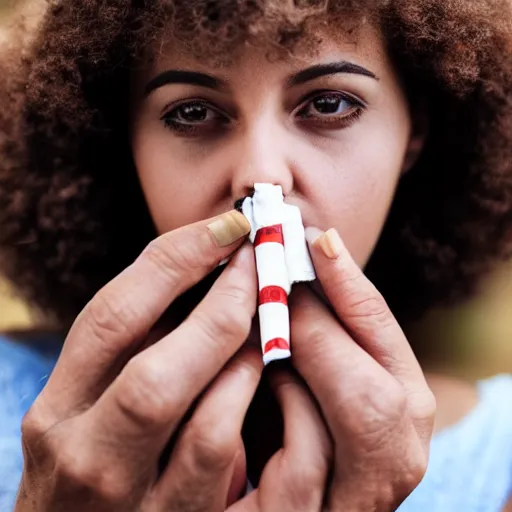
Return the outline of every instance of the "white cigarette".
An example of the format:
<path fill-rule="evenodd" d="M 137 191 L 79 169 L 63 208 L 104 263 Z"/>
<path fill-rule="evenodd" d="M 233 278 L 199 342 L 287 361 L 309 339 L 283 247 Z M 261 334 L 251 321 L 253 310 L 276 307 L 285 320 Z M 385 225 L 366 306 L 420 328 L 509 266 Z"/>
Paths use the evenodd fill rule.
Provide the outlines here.
<path fill-rule="evenodd" d="M 255 184 L 253 197 L 246 198 L 242 206 L 242 210 L 252 226 L 250 238 L 255 248 L 259 293 L 258 304 L 263 360 L 266 365 L 272 361 L 291 357 L 290 334 L 290 323 L 288 305 L 288 296 L 294 283 L 314 280 L 316 276 L 308 251 L 300 211 L 297 207 L 285 204 L 281 187 L 269 184 Z"/>

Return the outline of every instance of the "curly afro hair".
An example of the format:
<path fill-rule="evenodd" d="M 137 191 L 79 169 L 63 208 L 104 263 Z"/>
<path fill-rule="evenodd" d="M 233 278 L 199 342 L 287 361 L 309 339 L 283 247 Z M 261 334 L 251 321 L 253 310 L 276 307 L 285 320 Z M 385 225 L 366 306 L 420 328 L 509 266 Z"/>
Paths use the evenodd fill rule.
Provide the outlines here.
<path fill-rule="evenodd" d="M 265 38 L 279 51 L 292 52 L 315 48 L 315 34 L 311 27 L 319 21 L 351 31 L 364 21 L 377 24 L 385 36 L 391 54 L 411 92 L 427 100 L 431 131 L 423 154 L 413 170 L 402 179 L 380 241 L 366 270 L 400 318 L 421 312 L 432 305 L 465 297 L 474 290 L 479 278 L 497 260 L 509 255 L 512 217 L 512 12 L 510 0 L 208 0 L 51 0 L 36 30 L 1 62 L 0 85 L 3 92 L 0 111 L 0 267 L 28 301 L 66 327 L 96 291 L 132 261 L 156 234 L 138 183 L 127 134 L 130 71 L 156 40 L 169 31 L 204 59 L 227 55 L 249 38 Z"/>

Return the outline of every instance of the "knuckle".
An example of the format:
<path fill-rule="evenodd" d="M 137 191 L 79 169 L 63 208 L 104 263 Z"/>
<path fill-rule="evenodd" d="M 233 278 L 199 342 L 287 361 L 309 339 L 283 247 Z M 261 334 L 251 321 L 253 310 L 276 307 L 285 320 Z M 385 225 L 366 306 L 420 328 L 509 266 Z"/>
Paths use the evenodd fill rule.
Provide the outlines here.
<path fill-rule="evenodd" d="M 233 310 L 236 316 L 241 313 L 244 319 L 247 320 L 247 317 L 251 314 L 252 306 L 255 302 L 255 298 L 251 287 L 246 286 L 246 281 L 239 281 L 231 280 L 218 288 L 215 292 L 215 300 L 224 304 L 223 310 Z"/>
<path fill-rule="evenodd" d="M 428 465 L 428 456 L 421 450 L 416 450 L 415 454 L 407 456 L 407 464 L 397 476 L 397 481 L 399 482 L 399 486 L 401 498 L 407 497 L 422 481 L 427 471 Z"/>
<path fill-rule="evenodd" d="M 426 389 L 421 395 L 421 397 L 416 397 L 411 407 L 413 410 L 412 415 L 414 419 L 419 420 L 430 420 L 434 419 L 436 414 L 437 408 L 437 402 L 434 393 L 430 389 Z"/>
<path fill-rule="evenodd" d="M 430 388 L 417 394 L 411 395 L 409 402 L 409 414 L 420 437 L 422 439 L 428 444 L 429 444 L 434 429 L 437 406 L 436 399 Z"/>
<path fill-rule="evenodd" d="M 95 493 L 100 499 L 100 500 L 110 504 L 118 504 L 125 503 L 130 497 L 133 491 L 132 487 L 129 484 L 129 479 L 122 477 L 121 472 L 115 469 L 110 469 L 106 467 L 102 467 L 101 469 L 95 469 L 94 476 L 92 482 Z"/>
<path fill-rule="evenodd" d="M 293 476 L 296 486 L 305 490 L 309 493 L 323 487 L 325 482 L 327 470 L 325 464 L 316 462 L 318 463 L 310 463 L 297 465 Z"/>
<path fill-rule="evenodd" d="M 180 277 L 185 275 L 190 272 L 206 266 L 205 260 L 205 254 L 198 239 L 196 245 L 190 240 L 178 236 L 174 231 L 160 236 L 150 242 L 144 250 L 141 256 L 154 265 L 161 274 L 165 276 L 172 282 L 176 282 Z"/>
<path fill-rule="evenodd" d="M 348 308 L 347 315 L 353 318 L 367 319 L 371 319 L 373 323 L 381 327 L 386 327 L 393 323 L 394 319 L 386 301 L 381 293 L 369 282 L 365 282 L 353 295 L 350 299 Z"/>
<path fill-rule="evenodd" d="M 145 248 L 141 255 L 141 257 L 145 259 L 157 268 L 161 272 L 165 275 L 169 275 L 173 279 L 175 278 L 177 273 L 185 268 L 186 260 L 180 247 L 180 245 L 175 242 L 171 236 L 165 237 L 163 235 L 151 241 Z"/>
<path fill-rule="evenodd" d="M 408 404 L 408 398 L 405 390 L 399 383 L 392 379 L 390 379 L 385 384 L 381 384 L 381 397 L 379 397 L 384 406 L 385 410 L 389 411 L 389 416 L 399 419 L 403 418 L 407 412 Z"/>
<path fill-rule="evenodd" d="M 230 292 L 216 294 L 214 299 L 219 306 L 210 311 L 198 311 L 196 318 L 198 325 L 208 339 L 216 340 L 216 342 L 224 340 L 229 342 L 233 340 L 242 341 L 248 336 L 252 321 L 252 316 L 249 311 L 240 295 L 234 295 Z M 228 297 L 230 301 L 223 301 L 221 297 Z"/>
<path fill-rule="evenodd" d="M 323 324 L 317 323 L 309 324 L 309 325 L 306 331 L 306 339 L 310 340 L 312 345 L 323 344 L 327 338 L 328 334 Z"/>
<path fill-rule="evenodd" d="M 368 444 L 381 443 L 383 435 L 396 429 L 402 422 L 407 413 L 408 402 L 406 393 L 400 384 L 393 379 L 378 379 L 371 375 L 360 376 L 348 400 L 349 413 L 347 416 L 347 404 L 339 408 L 338 415 L 338 420 L 341 424 L 348 425 L 349 431 L 361 439 L 365 439 Z"/>
<path fill-rule="evenodd" d="M 424 452 L 418 452 L 418 456 L 414 459 L 414 463 L 409 472 L 409 479 L 408 479 L 411 490 L 416 488 L 420 484 L 424 477 L 427 471 L 428 467 L 428 455 Z"/>
<path fill-rule="evenodd" d="M 296 321 L 292 316 L 290 325 L 292 342 L 294 347 L 294 358 L 299 369 L 306 368 L 306 364 L 312 371 L 321 371 L 325 367 L 326 355 L 332 351 L 328 344 L 332 338 L 332 332 L 330 332 L 325 322 L 311 321 L 308 322 Z"/>
<path fill-rule="evenodd" d="M 428 460 L 426 456 L 422 457 L 418 457 L 415 459 L 415 463 L 411 466 L 406 478 L 405 477 L 405 481 L 408 486 L 410 491 L 414 490 L 422 481 L 427 471 L 428 465 Z"/>
<path fill-rule="evenodd" d="M 231 304 L 231 305 L 243 308 L 247 308 L 248 303 L 252 303 L 253 295 L 245 284 L 246 283 L 237 282 L 232 280 L 231 282 L 227 283 L 221 287 L 217 290 L 217 294 L 221 297 L 226 298 Z"/>
<path fill-rule="evenodd" d="M 24 442 L 29 445 L 36 442 L 39 442 L 50 429 L 52 425 L 52 423 L 43 411 L 39 401 L 36 400 L 26 413 L 22 420 L 21 427 L 22 438 Z"/>
<path fill-rule="evenodd" d="M 123 478 L 118 470 L 104 463 L 104 461 L 100 466 L 90 455 L 83 451 L 77 451 L 74 445 L 72 449 L 69 444 L 60 450 L 56 459 L 56 473 L 58 478 L 65 483 L 71 489 L 76 490 L 85 495 L 92 496 L 101 503 L 116 504 L 125 502 L 131 493 L 131 488 L 128 484 L 128 479 Z"/>
<path fill-rule="evenodd" d="M 100 290 L 86 307 L 84 313 L 84 319 L 94 337 L 99 340 L 111 339 L 112 335 L 123 336 L 131 333 L 130 325 L 135 316 L 135 312 L 129 309 L 126 300 L 115 300 L 111 297 L 104 290 Z"/>
<path fill-rule="evenodd" d="M 300 510 L 307 510 L 316 509 L 315 505 L 322 501 L 327 478 L 327 469 L 324 464 L 314 464 L 309 462 L 301 464 L 294 463 L 284 476 L 284 486 L 288 495 L 293 501 L 293 508 Z"/>
<path fill-rule="evenodd" d="M 166 371 L 158 361 L 141 356 L 137 356 L 128 362 L 121 374 L 122 384 L 119 390 L 115 395 L 116 404 L 124 417 L 138 425 L 146 427 L 159 426 L 171 420 L 177 406 L 173 401 L 173 394 L 164 392 L 168 387 L 166 381 Z"/>
<path fill-rule="evenodd" d="M 325 344 L 328 339 L 329 341 L 329 334 L 324 323 L 322 322 L 308 322 L 307 324 L 301 325 L 302 329 L 299 329 L 299 326 L 292 323 L 292 338 L 298 340 L 297 347 L 299 350 L 303 347 L 307 349 L 309 356 L 312 353 L 320 355 L 325 352 Z"/>
<path fill-rule="evenodd" d="M 55 458 L 55 472 L 58 478 L 67 482 L 74 487 L 81 488 L 93 488 L 93 483 L 95 476 L 95 468 L 92 468 L 81 450 L 76 450 L 76 447 L 71 447 L 69 442 L 64 442 L 60 447 Z"/>
<path fill-rule="evenodd" d="M 235 458 L 240 447 L 240 433 L 236 432 L 228 417 L 226 420 L 215 423 L 207 419 L 198 420 L 193 418 L 189 423 L 183 439 L 183 444 L 190 446 L 195 461 L 198 466 L 204 470 L 213 471 L 221 471 L 226 469 L 231 465 Z"/>

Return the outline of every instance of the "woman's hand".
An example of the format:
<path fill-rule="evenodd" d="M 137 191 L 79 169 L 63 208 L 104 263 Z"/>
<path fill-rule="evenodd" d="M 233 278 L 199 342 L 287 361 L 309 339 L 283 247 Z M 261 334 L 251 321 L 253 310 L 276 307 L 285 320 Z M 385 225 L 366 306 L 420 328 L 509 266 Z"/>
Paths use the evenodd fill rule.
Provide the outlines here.
<path fill-rule="evenodd" d="M 283 412 L 285 429 L 284 446 L 270 461 L 264 471 L 258 489 L 233 508 L 237 512 L 298 511 L 393 512 L 421 481 L 426 470 L 434 422 L 435 400 L 427 385 L 420 367 L 400 327 L 381 296 L 355 263 L 336 232 L 332 230 L 325 234 L 315 233 L 311 251 L 319 280 L 334 311 L 330 311 L 320 299 L 306 286 L 299 286 L 292 295 L 291 304 L 293 364 L 305 381 L 312 394 L 291 374 L 279 379 L 290 384 L 277 393 Z"/>
<path fill-rule="evenodd" d="M 148 343 L 148 333 L 173 301 L 214 269 L 219 262 L 237 249 L 250 228 L 244 217 L 235 211 L 221 217 L 182 228 L 162 236 L 152 242 L 135 262 L 100 291 L 80 314 L 69 333 L 60 358 L 47 385 L 24 419 L 22 430 L 25 466 L 15 511 L 122 511 L 165 512 L 189 510 L 222 510 L 245 489 L 245 457 L 241 436 L 242 423 L 260 378 L 262 363 L 260 353 L 244 350 L 235 355 L 247 338 L 256 306 L 256 277 L 252 247 L 243 247 L 236 255 L 200 304 L 181 325 L 154 344 Z M 159 476 L 158 463 L 164 447 L 181 426 L 167 468 Z M 193 407 L 192 417 L 181 427 L 184 414 Z"/>

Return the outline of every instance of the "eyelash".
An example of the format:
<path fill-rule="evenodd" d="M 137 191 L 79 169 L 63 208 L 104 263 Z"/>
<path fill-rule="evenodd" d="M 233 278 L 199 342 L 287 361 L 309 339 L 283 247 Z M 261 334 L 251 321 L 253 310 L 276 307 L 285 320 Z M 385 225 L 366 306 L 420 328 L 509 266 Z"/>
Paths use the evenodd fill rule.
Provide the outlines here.
<path fill-rule="evenodd" d="M 325 90 L 316 91 L 301 100 L 301 106 L 295 111 L 297 116 L 302 117 L 301 122 L 307 124 L 313 124 L 318 129 L 326 128 L 339 129 L 347 128 L 360 118 L 368 106 L 361 100 L 351 94 Z M 201 135 L 210 130 L 212 135 L 219 133 L 219 123 L 221 128 L 226 128 L 231 122 L 229 118 L 209 102 L 202 99 L 197 99 L 193 100 L 189 100 L 173 105 L 171 109 L 162 116 L 161 120 L 166 128 L 180 135 L 187 136 Z M 346 101 L 349 105 L 349 112 L 338 116 L 327 116 L 320 120 L 321 116 L 314 117 L 305 113 L 307 108 L 311 106 L 315 100 L 325 99 L 330 96 L 333 97 L 338 101 Z M 198 123 L 192 122 L 188 123 L 176 120 L 180 109 L 185 107 L 192 108 L 201 107 L 207 109 L 208 113 L 212 113 L 218 117 L 214 127 L 207 128 L 201 121 Z"/>
<path fill-rule="evenodd" d="M 161 117 L 161 120 L 167 128 L 178 133 L 186 135 L 192 135 L 202 128 L 193 123 L 187 124 L 183 122 L 179 122 L 173 119 L 173 114 L 177 114 L 180 108 L 187 107 L 203 107 L 214 113 L 218 116 L 221 123 L 226 125 L 229 124 L 228 118 L 217 109 L 211 105 L 208 101 L 200 99 L 193 100 L 184 101 L 176 105 Z"/>
<path fill-rule="evenodd" d="M 308 106 L 312 104 L 316 100 L 331 96 L 339 100 L 347 102 L 350 106 L 348 113 L 330 117 L 330 116 L 314 119 L 309 118 L 313 123 L 325 128 L 330 126 L 335 129 L 341 129 L 346 128 L 359 119 L 364 112 L 367 106 L 362 100 L 350 94 L 343 92 L 339 92 L 327 90 L 319 90 L 305 97 L 301 102 L 301 106 L 298 111 L 298 115 L 303 115 L 303 121 L 308 122 L 308 116 L 303 114 Z"/>

